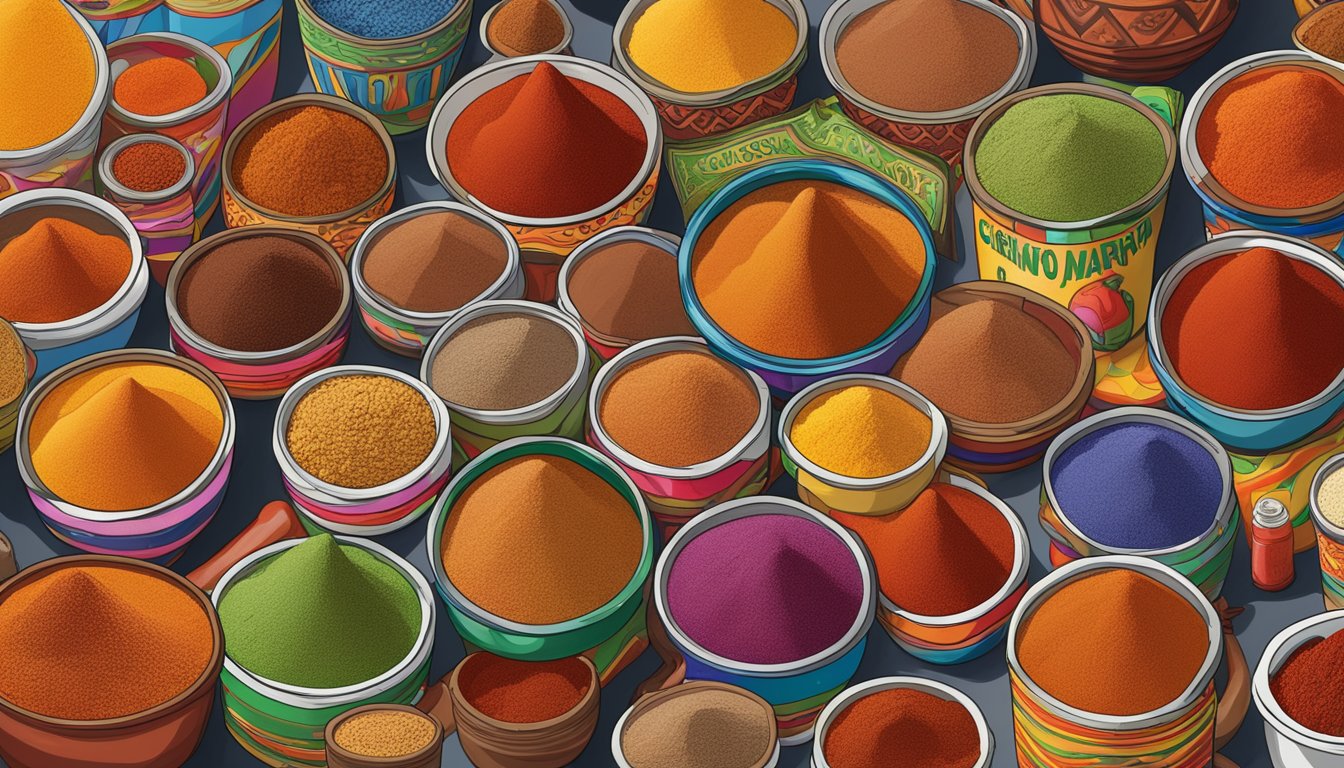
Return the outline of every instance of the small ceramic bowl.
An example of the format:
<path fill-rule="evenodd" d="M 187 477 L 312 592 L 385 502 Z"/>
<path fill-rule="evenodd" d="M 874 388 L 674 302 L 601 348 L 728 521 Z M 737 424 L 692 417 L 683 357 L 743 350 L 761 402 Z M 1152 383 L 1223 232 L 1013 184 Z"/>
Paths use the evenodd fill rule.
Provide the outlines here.
<path fill-rule="evenodd" d="M 549 54 L 572 55 L 573 26 L 568 14 L 560 3 L 555 0 L 544 0 L 557 14 L 563 24 L 563 34 L 559 42 L 547 50 L 530 53 L 520 53 L 494 43 L 489 34 L 489 28 L 495 15 L 510 0 L 501 0 L 489 8 L 482 16 L 479 25 L 479 39 L 482 47 L 492 55 L 487 64 L 504 59 L 525 55 Z"/>
<path fill-rule="evenodd" d="M 992 760 L 994 745 L 993 735 L 981 709 L 969 696 L 952 686 L 930 679 L 918 677 L 884 677 L 870 680 L 849 687 L 829 703 L 818 719 L 817 729 L 811 752 L 811 768 L 831 768 L 825 757 L 825 743 L 828 732 L 845 709 L 865 697 L 887 690 L 911 690 L 929 694 L 941 699 L 955 702 L 963 707 L 973 720 L 979 737 L 979 757 L 971 768 L 988 768 Z"/>

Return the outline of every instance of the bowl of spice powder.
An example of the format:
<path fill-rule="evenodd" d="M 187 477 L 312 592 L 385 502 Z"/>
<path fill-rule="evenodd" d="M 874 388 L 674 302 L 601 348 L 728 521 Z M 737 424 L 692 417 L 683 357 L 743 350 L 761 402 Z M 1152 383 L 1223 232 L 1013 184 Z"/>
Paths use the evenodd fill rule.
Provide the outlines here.
<path fill-rule="evenodd" d="M 220 622 L 208 597 L 188 580 L 158 565 L 104 554 L 51 558 L 26 568 L 0 588 L 0 755 L 11 768 L 43 768 L 72 765 L 96 767 L 132 764 L 149 768 L 171 768 L 184 764 L 197 749 L 211 713 L 225 645 Z"/>
<path fill-rule="evenodd" d="M 229 228 L 266 224 L 311 232 L 330 243 L 343 258 L 367 227 L 390 210 L 396 186 L 396 162 L 391 137 L 381 122 L 362 108 L 342 98 L 319 94 L 301 94 L 274 102 L 256 111 L 231 131 L 223 152 L 224 221 Z"/>
<path fill-rule="evenodd" d="M 502 0 L 486 11 L 480 22 L 480 39 L 484 47 L 493 54 L 492 61 L 504 58 L 542 54 L 571 54 L 573 27 L 562 5 L 554 0 Z"/>
<path fill-rule="evenodd" d="M 519 248 L 513 235 L 495 220 L 459 203 L 432 201 L 403 208 L 378 220 L 366 230 L 350 254 L 350 269 L 361 320 L 373 339 L 386 349 L 410 357 L 420 357 L 433 334 L 464 307 L 484 299 L 521 299 L 524 289 Z"/>
<path fill-rule="evenodd" d="M 441 761 L 445 727 L 434 717 L 410 706 L 387 704 L 370 704 L 353 709 L 335 717 L 328 723 L 325 733 L 327 763 L 330 768 L 437 768 Z"/>
<path fill-rule="evenodd" d="M 21 402 L 28 389 L 37 365 L 36 358 L 10 323 L 0 318 L 0 450 L 7 450 L 14 442 Z"/>
<path fill-rule="evenodd" d="M 779 469 L 772 464 L 770 420 L 771 402 L 768 388 L 761 378 L 713 355 L 701 339 L 689 337 L 669 337 L 635 344 L 602 366 L 596 374 L 588 398 L 588 442 L 614 459 L 641 489 L 652 513 L 668 532 L 713 504 L 763 492 Z"/>
<path fill-rule="evenodd" d="M 612 28 L 613 64 L 636 82 L 654 99 L 668 139 L 693 139 L 729 131 L 789 110 L 798 87 L 798 75 L 807 56 L 808 16 L 802 0 L 635 0 L 628 3 Z"/>
<path fill-rule="evenodd" d="M 1047 298 L 1006 282 L 976 281 L 948 287 L 934 297 L 931 321 L 922 339 L 891 369 L 891 376 L 917 390 L 935 404 L 946 419 L 949 429 L 947 461 L 972 471 L 1001 472 L 1023 467 L 1038 458 L 1052 438 L 1079 418 L 1093 388 L 1095 365 L 1089 331 L 1076 316 Z"/>
<path fill-rule="evenodd" d="M 430 341 L 422 361 L 420 375 L 453 413 L 452 431 L 459 465 L 504 439 L 530 435 L 550 435 L 582 440 L 590 374 L 590 361 L 580 327 L 572 318 L 549 306 L 524 300 L 479 301 L 456 315 Z"/>
<path fill-rule="evenodd" d="M 0 316 L 10 321 L 38 360 L 36 379 L 79 357 L 125 346 L 130 339 L 151 279 L 139 235 L 128 218 L 111 203 L 78 190 L 51 189 L 26 191 L 0 200 Z M 72 280 L 71 275 L 86 275 L 86 280 Z"/>
<path fill-rule="evenodd" d="M 602 230 L 642 222 L 649 212 L 660 171 L 663 138 L 657 115 L 647 95 L 624 75 L 603 64 L 568 56 L 538 55 L 504 60 L 477 68 L 457 82 L 437 105 L 427 136 L 427 155 L 432 172 L 453 199 L 477 207 L 504 224 L 517 237 L 522 254 L 529 298 L 552 301 L 560 263 L 572 250 Z"/>
<path fill-rule="evenodd" d="M 1338 709 L 1338 703 L 1344 691 L 1344 632 L 1344 612 L 1334 610 L 1306 618 L 1285 628 L 1270 640 L 1254 672 L 1252 690 L 1256 708 L 1265 721 L 1265 737 L 1273 764 L 1280 767 L 1324 768 L 1338 764 L 1344 756 L 1344 721 Z"/>
<path fill-rule="evenodd" d="M 831 702 L 820 717 L 811 752 L 813 768 L 868 768 L 886 763 L 891 757 L 892 745 L 900 745 L 901 764 L 931 768 L 989 768 L 994 746 L 993 735 L 981 710 L 971 698 L 956 688 L 931 679 L 916 677 L 882 677 L 849 687 Z"/>
<path fill-rule="evenodd" d="M 1344 459 L 1339 454 L 1329 458 L 1315 470 L 1309 490 L 1310 521 L 1315 530 L 1322 578 L 1322 591 L 1326 610 L 1336 610 L 1344 607 L 1344 564 L 1335 557 L 1335 553 L 1344 547 L 1344 474 L 1339 471 L 1344 464 Z"/>
<path fill-rule="evenodd" d="M 104 198 L 114 203 L 129 218 L 144 241 L 144 252 L 153 278 L 161 285 L 165 283 L 171 266 L 181 253 L 197 239 L 196 217 L 193 205 L 192 186 L 196 164 L 189 150 L 173 138 L 154 133 L 138 133 L 124 136 L 108 144 L 100 155 L 97 167 L 97 175 Z"/>
<path fill-rule="evenodd" d="M 1028 85 L 1036 63 L 1035 35 L 1028 23 L 1014 13 L 988 0 L 846 0 L 831 5 L 819 28 L 822 68 L 837 93 L 845 113 L 864 127 L 893 142 L 937 154 L 959 172 L 963 143 L 976 117 L 993 102 Z M 903 54 L 895 58 L 888 53 L 899 44 Z"/>
<path fill-rule="evenodd" d="M 779 418 L 778 439 L 786 470 L 797 479 L 799 498 L 821 512 L 882 515 L 904 508 L 932 482 L 947 450 L 948 424 L 940 411 L 925 397 L 907 385 L 881 375 L 856 374 L 825 379 L 796 394 L 784 407 Z"/>
<path fill-rule="evenodd" d="M 349 338 L 352 285 L 343 263 L 329 244 L 314 234 L 278 227 L 262 226 L 220 231 L 191 247 L 177 260 L 168 276 L 165 297 L 172 349 L 216 371 L 234 398 L 265 399 L 279 396 L 302 377 L 338 362 Z"/>
<path fill-rule="evenodd" d="M 527 661 L 553 660 L 596 650 L 599 676 L 605 683 L 648 646 L 642 631 L 632 638 L 622 630 L 635 612 L 644 610 L 643 588 L 653 563 L 653 524 L 639 491 L 615 463 L 589 446 L 560 438 L 526 437 L 507 440 L 482 454 L 457 473 L 432 512 L 426 546 L 438 588 L 456 628 L 466 642 L 496 654 Z"/>
<path fill-rule="evenodd" d="M 350 535 L 379 535 L 407 526 L 428 511 L 448 481 L 452 459 L 448 411 L 429 386 L 399 371 L 370 366 L 345 365 L 322 370 L 299 381 L 287 391 L 277 410 L 272 445 L 290 496 L 308 524 Z"/>
<path fill-rule="evenodd" d="M 1344 17 L 1343 8 L 1332 3 L 1325 3 L 1302 17 L 1293 29 L 1292 39 L 1295 46 L 1303 51 L 1316 56 L 1335 66 L 1340 66 L 1344 61 Z"/>
<path fill-rule="evenodd" d="M 1158 282 L 1148 324 L 1150 358 L 1172 409 L 1207 429 L 1220 442 L 1241 452 L 1264 453 L 1300 441 L 1329 422 L 1344 404 L 1344 352 L 1335 341 L 1344 330 L 1344 268 L 1333 254 L 1308 242 L 1266 233 L 1249 232 L 1222 236 L 1192 250 L 1166 271 Z M 1251 364 L 1245 360 L 1245 339 L 1255 339 L 1263 353 Z"/>
<path fill-rule="evenodd" d="M 773 710 L 765 699 L 743 688 L 714 681 L 691 681 L 640 697 L 617 721 L 612 734 L 612 754 L 618 768 L 772 768 L 778 764 L 780 752 L 777 726 Z"/>

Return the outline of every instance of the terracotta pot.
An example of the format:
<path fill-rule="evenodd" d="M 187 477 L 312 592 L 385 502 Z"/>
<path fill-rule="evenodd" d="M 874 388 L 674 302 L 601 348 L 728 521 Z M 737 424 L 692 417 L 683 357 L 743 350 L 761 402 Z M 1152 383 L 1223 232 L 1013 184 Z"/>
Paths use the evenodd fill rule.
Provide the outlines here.
<path fill-rule="evenodd" d="M 1192 0 L 1109 0 L 1081 3 L 1066 0 L 1036 0 L 1035 19 L 1063 57 L 1079 69 L 1098 76 L 1136 82 L 1159 82 L 1173 77 L 1209 51 L 1228 30 L 1237 11 L 1239 0 L 1214 0 L 1208 3 Z"/>

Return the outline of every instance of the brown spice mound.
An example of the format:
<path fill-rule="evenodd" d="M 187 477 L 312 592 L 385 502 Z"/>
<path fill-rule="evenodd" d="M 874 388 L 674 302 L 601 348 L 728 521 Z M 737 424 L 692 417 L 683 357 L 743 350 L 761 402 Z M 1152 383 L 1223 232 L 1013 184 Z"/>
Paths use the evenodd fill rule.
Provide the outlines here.
<path fill-rule="evenodd" d="M 493 229 L 461 214 L 445 210 L 419 215 L 394 224 L 374 242 L 363 262 L 363 278 L 371 290 L 395 306 L 415 312 L 437 313 L 455 310 L 479 296 L 501 276 L 507 262 L 507 246 Z"/>
<path fill-rule="evenodd" d="M 454 405 L 483 410 L 509 410 L 535 404 L 555 393 L 571 378 L 577 365 L 579 352 L 571 335 L 561 325 L 546 319 L 520 313 L 498 313 L 472 320 L 456 331 L 438 352 L 431 366 L 431 385 L 440 396 Z"/>
<path fill-rule="evenodd" d="M 1338 61 L 1344 60 L 1344 4 L 1328 3 L 1312 16 L 1312 20 L 1301 32 L 1302 42 L 1310 49 L 1330 59 Z"/>
<path fill-rule="evenodd" d="M 564 22 L 555 8 L 548 0 L 509 0 L 496 11 L 487 29 L 487 37 L 491 45 L 501 52 L 517 55 L 529 55 L 551 50 L 560 44 L 564 35 Z"/>
<path fill-rule="evenodd" d="M 600 334 L 634 342 L 669 336 L 698 335 L 687 317 L 680 292 L 676 255 L 646 242 L 626 241 L 599 248 L 575 267 L 567 285 L 569 296 L 584 323 Z"/>

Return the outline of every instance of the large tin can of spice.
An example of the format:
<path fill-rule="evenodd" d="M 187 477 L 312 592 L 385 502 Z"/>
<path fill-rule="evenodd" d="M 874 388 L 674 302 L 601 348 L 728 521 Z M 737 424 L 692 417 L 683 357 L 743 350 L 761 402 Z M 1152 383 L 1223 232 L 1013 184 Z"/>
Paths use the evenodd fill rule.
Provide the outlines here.
<path fill-rule="evenodd" d="M 1109 352 L 1120 348 L 1141 331 L 1152 289 L 1155 254 L 1177 150 L 1173 123 L 1179 119 L 1179 94 L 1165 89 L 1139 88 L 1131 95 L 1106 87 L 1084 83 L 1061 83 L 1028 89 L 1006 97 L 985 110 L 972 127 L 966 141 L 963 161 L 965 180 L 972 197 L 974 238 L 981 279 L 1013 282 L 1053 300 L 1077 314 L 1088 327 L 1096 352 Z M 1142 197 L 1123 209 L 1089 220 L 1070 222 L 1045 221 L 1014 210 L 990 195 L 977 176 L 975 157 L 980 144 L 993 125 L 1009 108 L 1034 98 L 1061 94 L 1074 94 L 1110 100 L 1134 109 L 1156 127 L 1163 143 L 1167 160 L 1156 185 Z"/>
<path fill-rule="evenodd" d="M 132 222 L 144 241 L 145 256 L 155 281 L 163 285 L 175 260 L 195 239 L 197 227 L 191 187 L 195 171 L 194 161 L 190 152 L 176 140 L 156 134 L 133 134 L 116 139 L 104 149 L 98 164 L 98 179 L 103 196 L 115 204 Z M 164 144 L 180 154 L 184 163 L 182 176 L 171 185 L 161 190 L 146 192 L 130 188 L 119 180 L 114 171 L 114 164 L 120 153 L 136 144 Z"/>
<path fill-rule="evenodd" d="M 1275 209 L 1256 205 L 1239 199 L 1214 178 L 1199 151 L 1197 136 L 1203 113 L 1218 92 L 1231 81 L 1249 72 L 1282 68 L 1307 69 L 1344 81 L 1344 73 L 1310 54 L 1299 51 L 1269 51 L 1251 55 L 1232 62 L 1213 75 L 1194 94 L 1180 132 L 1180 148 L 1182 164 L 1188 180 L 1203 204 L 1205 231 L 1211 237 L 1222 233 L 1240 230 L 1259 230 L 1306 240 L 1328 251 L 1337 251 L 1344 242 L 1344 194 L 1316 206 L 1297 209 Z"/>
<path fill-rule="evenodd" d="M 1344 609 L 1344 526 L 1339 525 L 1328 517 L 1321 502 L 1321 490 L 1327 479 L 1344 467 L 1344 456 L 1336 455 L 1323 464 L 1313 477 L 1310 486 L 1310 513 L 1317 539 L 1320 569 L 1322 576 L 1322 592 L 1326 611 Z"/>
<path fill-rule="evenodd" d="M 1050 540 L 1050 562 L 1054 567 L 1082 558 L 1113 554 L 1146 557 L 1168 566 L 1187 578 L 1211 600 L 1218 599 L 1230 568 L 1237 528 L 1237 498 L 1233 490 L 1232 462 L 1226 450 L 1206 431 L 1178 416 L 1149 408 L 1120 408 L 1095 415 L 1069 428 L 1049 445 L 1042 464 L 1043 479 L 1040 497 L 1040 523 Z M 1207 530 L 1191 540 L 1161 549 L 1129 548 L 1103 545 L 1090 537 L 1074 522 L 1056 496 L 1052 470 L 1071 446 L 1093 433 L 1128 424 L 1148 424 L 1171 430 L 1193 441 L 1208 452 L 1216 464 L 1221 478 L 1222 493 L 1217 512 Z"/>
<path fill-rule="evenodd" d="M 430 28 L 410 36 L 388 39 L 371 39 L 350 34 L 325 21 L 313 10 L 310 0 L 297 0 L 298 21 L 309 70 L 318 92 L 349 99 L 379 118 L 391 134 L 398 135 L 422 128 L 429 120 L 435 104 L 447 88 L 462 52 L 472 18 L 472 0 L 456 0 L 444 18 Z"/>
<path fill-rule="evenodd" d="M 273 99 L 279 70 L 281 22 L 284 0 L 165 0 L 166 16 L 166 30 L 199 40 L 211 46 L 228 61 L 232 75 L 230 104 L 225 131 L 226 138 L 240 122 Z"/>
<path fill-rule="evenodd" d="M 184 110 L 159 116 L 139 115 L 131 112 L 111 99 L 104 121 L 103 152 L 108 152 L 107 143 L 127 134 L 156 133 L 181 143 L 191 154 L 194 168 L 190 187 L 195 211 L 194 236 L 198 237 L 218 205 L 220 190 L 220 169 L 232 76 L 225 60 L 214 49 L 198 40 L 172 33 L 147 33 L 121 39 L 107 47 L 113 79 L 131 66 L 151 58 L 166 57 L 186 61 L 198 72 L 206 84 L 207 94 L 200 102 Z"/>
<path fill-rule="evenodd" d="M 388 549 L 366 539 L 338 536 L 340 544 L 361 548 L 400 573 L 415 592 L 420 610 L 419 634 L 408 655 L 392 668 L 372 680 L 341 688 L 317 689 L 276 682 L 252 673 L 226 655 L 220 675 L 225 726 L 240 745 L 254 757 L 273 768 L 289 768 L 296 765 L 326 765 L 324 730 L 329 721 L 351 709 L 372 703 L 414 704 L 426 690 L 435 632 L 434 596 L 426 580 L 415 567 Z M 210 596 L 217 609 L 230 589 L 273 558 L 306 539 L 287 539 L 258 550 L 227 570 Z"/>
<path fill-rule="evenodd" d="M 508 440 L 486 451 L 456 474 L 436 503 L 429 521 L 426 549 L 439 594 L 447 606 L 449 618 L 468 647 L 511 658 L 527 660 L 551 660 L 582 654 L 594 662 L 603 685 L 636 659 L 649 644 L 646 621 L 647 579 L 653 566 L 655 538 L 652 519 L 637 487 L 613 461 L 587 446 L 563 438 L 527 437 Z M 585 615 L 550 625 L 524 624 L 496 616 L 475 605 L 449 581 L 444 565 L 441 543 L 450 512 L 460 496 L 485 473 L 509 460 L 534 455 L 549 455 L 572 461 L 599 477 L 619 493 L 639 522 L 643 537 L 642 554 L 628 582 L 609 602 Z"/>
<path fill-rule="evenodd" d="M 514 235 L 496 221 L 473 208 L 458 203 L 442 201 L 430 201 L 399 209 L 377 220 L 361 236 L 350 253 L 350 273 L 361 322 L 378 345 L 398 354 L 410 357 L 420 357 L 429 341 L 442 326 L 470 305 L 483 300 L 519 299 L 523 297 L 524 287 L 520 252 Z M 457 309 L 441 312 L 419 312 L 397 306 L 371 289 L 364 275 L 365 261 L 382 236 L 399 224 L 419 215 L 451 211 L 494 231 L 507 250 L 504 270 L 486 290 Z"/>
<path fill-rule="evenodd" d="M 104 45 L 138 33 L 161 31 L 166 28 L 166 10 L 163 0 L 75 0 L 70 3 L 88 22 Z"/>
<path fill-rule="evenodd" d="M 1271 682 L 1281 669 L 1298 651 L 1332 636 L 1344 628 L 1344 611 L 1330 610 L 1324 613 L 1303 619 L 1285 628 L 1271 639 L 1262 654 L 1253 675 L 1252 694 L 1258 712 L 1264 720 L 1264 732 L 1271 763 L 1276 768 L 1334 768 L 1344 762 L 1344 738 L 1320 733 L 1297 722 L 1283 708 L 1275 696 Z"/>
<path fill-rule="evenodd" d="M 727 500 L 760 494 L 774 478 L 770 428 L 771 402 L 767 386 L 759 376 L 749 371 L 738 372 L 749 381 L 758 398 L 758 412 L 754 423 L 729 452 L 697 465 L 686 467 L 661 466 L 640 458 L 619 445 L 606 430 L 601 419 L 601 404 L 609 386 L 621 373 L 640 361 L 671 352 L 697 352 L 711 354 L 702 340 L 690 337 L 672 337 L 641 342 L 618 355 L 598 369 L 588 396 L 587 443 L 614 460 L 628 474 L 643 494 L 650 511 L 669 536 L 684 523 L 705 509 Z"/>
<path fill-rule="evenodd" d="M 433 174 L 453 199 L 475 206 L 504 224 L 517 238 L 522 254 L 528 298 L 537 301 L 554 301 L 559 268 L 569 254 L 586 240 L 609 228 L 643 223 L 650 211 L 660 174 L 663 138 L 657 112 L 646 94 L 622 74 L 602 64 L 573 57 L 545 54 L 507 59 L 475 69 L 456 83 L 437 103 L 427 133 L 427 157 Z M 527 74 L 545 61 L 565 76 L 595 85 L 619 97 L 636 115 L 645 131 L 646 151 L 640 170 L 617 197 L 596 209 L 572 216 L 541 219 L 511 214 L 490 208 L 467 191 L 453 175 L 447 160 L 447 141 L 451 129 L 468 105 L 489 91 L 517 77 Z"/>
<path fill-rule="evenodd" d="M 27 393 L 37 367 L 36 356 L 25 344 L 12 324 L 0 318 L 0 333 L 9 335 L 13 344 L 17 345 L 23 359 L 23 367 L 22 371 L 23 385 L 9 402 L 0 404 L 0 451 L 8 450 L 14 443 L 20 407 L 24 397 Z"/>
<path fill-rule="evenodd" d="M 613 26 L 613 66 L 632 79 L 649 94 L 658 112 L 666 137 L 670 140 L 696 139 L 736 129 L 753 122 L 778 115 L 790 109 L 797 91 L 799 74 L 807 57 L 808 16 L 802 0 L 767 0 L 788 18 L 798 34 L 791 55 L 776 69 L 755 79 L 728 89 L 701 93 L 689 93 L 674 89 L 654 79 L 633 62 L 629 49 L 633 27 L 657 0 L 636 0 L 627 4 Z M 693 58 L 695 54 L 691 49 L 686 55 Z"/>
<path fill-rule="evenodd" d="M 70 10 L 71 14 L 84 32 L 91 50 L 95 71 L 93 96 L 78 120 L 63 134 L 42 145 L 22 150 L 0 150 L 0 199 L 25 190 L 49 187 L 64 187 L 93 192 L 95 153 L 99 138 L 103 114 L 110 98 L 111 80 L 107 53 L 88 22 L 81 15 Z"/>
<path fill-rule="evenodd" d="M 226 389 L 216 376 L 203 366 L 163 350 L 131 349 L 93 354 L 61 368 L 40 381 L 20 408 L 16 447 L 20 475 L 43 522 L 56 537 L 71 546 L 97 554 L 122 555 L 164 564 L 173 562 L 213 518 L 222 503 L 231 470 L 237 422 Z M 217 397 L 223 420 L 219 443 L 204 470 L 184 489 L 168 499 L 147 508 L 119 511 L 89 510 L 62 499 L 48 489 L 34 468 L 30 438 L 33 418 L 45 398 L 61 383 L 103 366 L 129 363 L 149 363 L 175 367 L 201 380 Z"/>
<path fill-rule="evenodd" d="M 131 264 L 126 277 L 116 293 L 101 306 L 83 315 L 52 323 L 12 323 L 25 343 L 36 355 L 38 365 L 33 379 L 39 379 L 60 366 L 88 355 L 121 348 L 129 342 L 143 302 L 148 292 L 149 268 L 143 254 L 141 238 L 131 221 L 110 202 L 79 191 L 59 189 L 29 191 L 0 200 L 0 245 L 25 232 L 36 222 L 47 217 L 65 218 L 99 233 L 123 238 L 131 250 Z"/>

